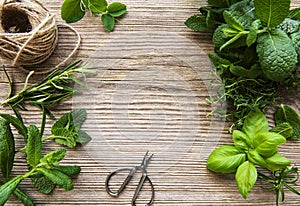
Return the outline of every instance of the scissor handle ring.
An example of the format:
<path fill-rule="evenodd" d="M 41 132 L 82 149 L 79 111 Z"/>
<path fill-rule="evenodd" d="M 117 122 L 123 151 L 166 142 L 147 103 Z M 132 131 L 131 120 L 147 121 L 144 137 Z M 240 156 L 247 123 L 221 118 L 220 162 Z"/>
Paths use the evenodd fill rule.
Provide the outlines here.
<path fill-rule="evenodd" d="M 120 191 L 120 189 L 116 192 L 114 192 L 110 189 L 109 184 L 110 179 L 115 175 L 120 172 L 125 171 L 130 171 L 133 169 L 129 168 L 122 168 L 117 170 L 116 170 L 110 173 L 107 177 L 105 183 L 105 187 L 108 194 L 113 197 L 118 197 L 122 191 Z"/>

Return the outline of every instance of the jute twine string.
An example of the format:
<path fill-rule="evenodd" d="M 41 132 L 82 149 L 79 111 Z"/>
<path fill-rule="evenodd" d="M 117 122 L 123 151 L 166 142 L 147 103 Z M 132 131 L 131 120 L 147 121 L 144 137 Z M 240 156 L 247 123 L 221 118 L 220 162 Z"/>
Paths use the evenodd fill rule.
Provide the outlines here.
<path fill-rule="evenodd" d="M 12 66 L 17 66 L 27 70 L 26 67 L 36 65 L 41 63 L 48 59 L 55 49 L 58 42 L 58 27 L 67 27 L 77 35 L 77 42 L 73 51 L 61 62 L 55 67 L 52 70 L 64 64 L 76 51 L 79 47 L 81 39 L 79 33 L 72 27 L 68 25 L 56 25 L 55 16 L 49 13 L 49 12 L 38 0 L 0 0 L 0 15 L 1 19 L 0 32 L 0 56 L 4 58 L 12 61 Z M 12 27 L 13 31 L 7 31 L 6 24 L 10 24 L 15 15 L 21 15 L 22 27 L 24 27 L 22 31 L 18 31 L 19 28 Z M 49 71 L 40 71 L 39 73 L 48 73 Z M 31 31 L 23 31 L 27 29 Z"/>

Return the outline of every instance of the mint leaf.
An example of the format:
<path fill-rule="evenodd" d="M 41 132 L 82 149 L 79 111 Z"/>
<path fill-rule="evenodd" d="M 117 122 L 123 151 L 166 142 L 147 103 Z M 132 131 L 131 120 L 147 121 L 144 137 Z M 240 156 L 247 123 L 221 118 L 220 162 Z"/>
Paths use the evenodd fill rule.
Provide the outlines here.
<path fill-rule="evenodd" d="M 221 7 L 225 8 L 230 6 L 235 3 L 239 1 L 240 0 L 229 0 L 231 1 L 225 0 L 208 0 L 207 2 L 211 5 L 217 7 Z"/>
<path fill-rule="evenodd" d="M 55 138 L 56 143 L 63 145 L 64 145 L 70 148 L 74 148 L 76 145 L 76 141 L 77 133 L 72 131 L 70 131 L 65 128 L 60 128 L 52 130 L 52 134 L 51 136 L 54 140 Z"/>
<path fill-rule="evenodd" d="M 244 26 L 229 12 L 225 10 L 223 13 L 224 18 L 226 23 L 231 27 L 239 31 L 244 31 Z"/>
<path fill-rule="evenodd" d="M 73 23 L 78 21 L 82 19 L 83 18 L 85 14 L 84 7 L 81 2 L 81 0 L 64 0 L 64 1 L 61 8 L 61 18 L 67 22 L 68 23 Z"/>
<path fill-rule="evenodd" d="M 247 198 L 248 194 L 251 190 L 256 182 L 257 178 L 257 171 L 254 165 L 248 161 L 245 161 L 242 165 L 241 164 L 237 170 L 236 175 L 236 177 L 235 175 L 237 185 L 240 192 L 244 198 Z"/>
<path fill-rule="evenodd" d="M 254 0 L 255 9 L 255 13 L 258 18 L 262 21 L 263 25 L 270 27 L 268 28 L 273 28 L 277 26 L 289 15 L 290 10 L 290 0 Z"/>
<path fill-rule="evenodd" d="M 288 18 L 290 18 L 296 20 L 300 20 L 300 8 L 294 8 L 296 9 L 292 9 L 289 13 Z"/>
<path fill-rule="evenodd" d="M 80 173 L 81 169 L 80 167 L 75 165 L 76 166 L 59 166 L 53 167 L 53 170 L 57 170 L 61 172 L 70 177 L 74 177 L 78 175 Z"/>
<path fill-rule="evenodd" d="M 89 134 L 88 134 L 84 131 L 83 130 L 79 130 L 75 139 L 76 142 L 79 143 L 86 143 L 90 141 L 91 141 L 92 138 L 91 138 Z"/>
<path fill-rule="evenodd" d="M 226 173 L 231 173 L 235 172 L 239 165 L 243 163 L 246 159 L 246 155 L 238 150 L 233 146 L 229 145 L 225 145 L 217 148 L 211 153 L 207 161 L 206 167 L 210 170 L 215 172 Z"/>
<path fill-rule="evenodd" d="M 52 168 L 50 167 L 55 166 L 59 165 L 59 162 L 64 158 L 66 154 L 66 150 L 64 149 L 58 149 L 56 150 L 51 152 L 45 155 L 41 158 L 40 162 L 44 164 L 48 168 Z"/>
<path fill-rule="evenodd" d="M 50 179 L 45 176 L 41 174 L 37 177 L 32 177 L 31 180 L 33 184 L 39 191 L 40 192 L 44 194 L 48 194 L 52 192 L 54 190 L 55 186 L 55 185 Z"/>
<path fill-rule="evenodd" d="M 22 135 L 25 139 L 25 140 L 27 139 L 26 135 L 27 137 L 27 129 L 23 122 L 19 119 L 15 117 L 8 114 L 0 113 L 0 116 L 4 119 L 9 123 L 11 124 L 17 129 L 18 133 Z"/>
<path fill-rule="evenodd" d="M 113 30 L 115 25 L 115 21 L 114 17 L 109 14 L 104 14 L 101 16 L 101 20 L 106 30 L 110 32 L 111 31 Z"/>
<path fill-rule="evenodd" d="M 247 42 L 247 46 L 249 47 L 256 42 L 257 38 L 258 31 L 261 26 L 261 22 L 258 18 L 258 20 L 253 21 L 250 28 L 249 34 L 248 34 L 246 42 Z"/>
<path fill-rule="evenodd" d="M 286 138 L 281 135 L 277 133 L 271 132 L 263 132 L 255 135 L 253 141 L 253 145 L 255 149 L 258 153 L 264 157 L 269 157 L 273 155 L 277 152 L 278 146 L 280 144 L 282 144 L 286 142 Z"/>
<path fill-rule="evenodd" d="M 19 199 L 23 204 L 25 206 L 35 206 L 35 205 L 28 195 L 19 188 L 16 188 L 13 193 L 15 197 Z"/>
<path fill-rule="evenodd" d="M 110 15 L 114 17 L 118 17 L 126 13 L 126 5 L 119 2 L 114 2 L 112 3 L 108 6 L 107 11 Z"/>
<path fill-rule="evenodd" d="M 252 79 L 254 79 L 260 75 L 261 73 L 261 68 L 256 65 L 251 66 L 250 69 L 247 69 L 241 66 L 236 65 L 232 64 L 230 66 L 230 72 L 235 75 L 237 76 L 244 77 Z"/>
<path fill-rule="evenodd" d="M 280 124 L 285 122 L 289 123 L 292 128 L 293 128 L 293 132 L 289 139 L 294 140 L 298 140 L 300 137 L 300 118 L 297 113 L 292 107 L 285 105 L 281 105 L 277 110 L 275 113 L 275 120 L 276 124 Z"/>
<path fill-rule="evenodd" d="M 277 125 L 273 128 L 272 128 L 271 132 L 275 132 L 283 136 L 287 139 L 292 136 L 293 132 L 293 129 L 291 125 L 287 122 L 282 122 L 284 123 L 275 124 Z"/>
<path fill-rule="evenodd" d="M 97 14 L 105 12 L 107 8 L 107 4 L 108 5 L 106 0 L 83 0 L 85 7 L 87 8 L 93 13 Z"/>
<path fill-rule="evenodd" d="M 2 119 L 0 119 L 0 169 L 2 172 L 2 176 L 5 178 L 9 178 L 11 171 L 13 167 L 15 152 L 15 144 L 13 135 L 11 131 L 11 129 L 7 121 Z"/>
<path fill-rule="evenodd" d="M 41 135 L 38 128 L 34 125 L 30 125 L 28 129 L 28 138 L 26 146 L 26 156 L 27 162 L 29 165 L 34 167 L 38 165 L 40 162 L 41 157 L 42 153 L 42 144 Z"/>
<path fill-rule="evenodd" d="M 185 22 L 185 24 L 186 26 L 194 31 L 205 31 L 209 29 L 206 22 L 206 17 L 200 14 L 195 14 L 197 15 L 194 15 L 188 18 Z"/>
<path fill-rule="evenodd" d="M 249 26 L 250 28 L 252 22 L 257 18 L 255 18 L 254 5 L 253 0 L 242 0 L 244 1 L 240 1 L 232 5 L 228 10 L 234 17 L 235 19 L 241 23 L 244 27 L 244 28 L 249 29 Z"/>
<path fill-rule="evenodd" d="M 87 115 L 86 110 L 74 110 L 65 114 L 56 121 L 53 125 L 51 129 L 51 131 L 55 130 L 59 128 L 65 128 L 71 131 L 80 129 L 85 120 Z"/>
<path fill-rule="evenodd" d="M 17 187 L 19 184 L 24 178 L 22 176 L 18 176 L 11 179 L 0 187 L 0 205 L 4 205 L 5 203 Z"/>
<path fill-rule="evenodd" d="M 243 126 L 242 131 L 247 134 L 251 141 L 253 141 L 254 136 L 259 133 L 264 132 L 268 132 L 269 130 L 268 126 L 268 122 L 264 114 L 258 109 L 254 110 L 256 111 L 252 111 L 246 116 L 245 121 Z"/>

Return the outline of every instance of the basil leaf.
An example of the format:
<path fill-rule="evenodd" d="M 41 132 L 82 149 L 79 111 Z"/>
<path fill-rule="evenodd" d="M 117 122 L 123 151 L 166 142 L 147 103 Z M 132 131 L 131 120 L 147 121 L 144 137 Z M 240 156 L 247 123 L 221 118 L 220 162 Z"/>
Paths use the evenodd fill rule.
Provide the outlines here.
<path fill-rule="evenodd" d="M 15 144 L 13 134 L 12 134 L 10 126 L 6 120 L 2 119 L 0 119 L 0 169 L 4 178 L 9 178 L 11 171 L 13 167 L 15 152 Z"/>
<path fill-rule="evenodd" d="M 71 180 L 68 176 L 61 172 L 57 170 L 56 170 L 41 168 L 36 169 L 43 174 L 48 178 L 55 184 L 59 185 L 61 187 L 66 190 L 72 190 L 73 188 L 73 184 Z"/>
<path fill-rule="evenodd" d="M 57 170 L 61 172 L 70 177 L 72 177 L 76 176 L 80 173 L 81 169 L 80 167 L 75 165 L 76 166 L 59 166 L 53 167 L 53 170 Z"/>
<path fill-rule="evenodd" d="M 0 187 L 0 205 L 4 205 L 5 203 L 9 198 L 14 191 L 22 180 L 25 179 L 21 176 L 18 176 L 11 179 Z"/>
<path fill-rule="evenodd" d="M 206 18 L 205 16 L 200 14 L 195 14 L 197 15 L 194 15 L 188 18 L 185 22 L 185 24 L 186 26 L 194 31 L 205 31 L 209 29 L 206 22 Z"/>
<path fill-rule="evenodd" d="M 38 176 L 40 177 L 32 177 L 31 180 L 33 184 L 39 191 L 40 192 L 44 194 L 48 194 L 52 192 L 55 187 L 55 185 L 50 179 L 43 175 Z"/>
<path fill-rule="evenodd" d="M 223 13 L 223 16 L 225 21 L 230 27 L 235 29 L 239 31 L 244 31 L 244 26 L 229 12 L 225 10 Z"/>
<path fill-rule="evenodd" d="M 26 146 L 26 155 L 27 163 L 31 166 L 35 167 L 36 166 L 40 163 L 40 161 L 42 154 L 42 142 L 41 135 L 38 128 L 34 125 L 30 125 L 28 129 L 28 138 Z"/>
<path fill-rule="evenodd" d="M 60 161 L 64 158 L 66 154 L 66 150 L 64 149 L 57 149 L 57 150 L 47 153 L 49 154 L 43 155 L 45 156 L 41 158 L 40 162 L 51 167 L 54 165 L 55 166 L 59 164 L 59 160 Z"/>
<path fill-rule="evenodd" d="M 114 17 L 109 14 L 104 14 L 101 16 L 101 20 L 106 30 L 110 32 L 111 31 L 113 30 L 115 25 L 115 21 Z"/>
<path fill-rule="evenodd" d="M 279 134 L 283 136 L 287 139 L 292 136 L 293 132 L 293 128 L 292 127 L 288 122 L 285 122 L 277 124 L 274 128 L 272 128 L 271 132 L 274 132 Z"/>
<path fill-rule="evenodd" d="M 108 5 L 106 0 L 83 0 L 85 7 L 89 9 L 92 13 L 98 14 L 106 11 L 107 7 L 107 5 Z"/>
<path fill-rule="evenodd" d="M 271 28 L 273 28 L 280 24 L 289 14 L 290 10 L 290 0 L 263 0 L 265 1 L 259 0 L 254 0 L 255 9 L 255 13 L 257 17 L 261 20 L 263 24 Z"/>
<path fill-rule="evenodd" d="M 300 119 L 296 111 L 292 108 L 286 105 L 281 105 L 279 109 L 275 112 L 275 120 L 276 124 L 278 124 L 286 122 L 290 124 L 290 125 L 293 129 L 293 134 L 288 139 L 297 140 L 300 138 Z"/>
<path fill-rule="evenodd" d="M 246 43 L 247 41 L 247 46 L 249 47 L 256 42 L 257 38 L 258 31 L 261 26 L 261 21 L 259 19 L 255 20 L 254 22 L 252 22 L 249 33 L 247 37 Z"/>
<path fill-rule="evenodd" d="M 269 157 L 273 155 L 277 152 L 278 146 L 280 144 L 282 144 L 286 142 L 286 138 L 281 135 L 277 133 L 271 132 L 264 132 L 262 133 L 258 133 L 258 134 L 254 136 L 253 145 L 255 149 L 258 153 L 264 157 Z"/>
<path fill-rule="evenodd" d="M 19 188 L 16 188 L 13 193 L 15 197 L 19 199 L 23 204 L 25 206 L 35 206 L 35 205 L 28 195 Z"/>
<path fill-rule="evenodd" d="M 255 167 L 251 162 L 247 161 L 246 160 L 243 164 L 238 167 L 235 178 L 236 178 L 236 182 L 240 193 L 241 193 L 244 198 L 247 198 L 248 194 L 251 190 L 256 182 L 257 178 L 257 171 Z"/>
<path fill-rule="evenodd" d="M 246 155 L 238 150 L 233 146 L 229 145 L 225 145 L 217 148 L 211 153 L 207 161 L 206 167 L 210 170 L 215 172 L 226 173 L 234 173 L 240 164 L 242 164 L 246 159 Z"/>
<path fill-rule="evenodd" d="M 25 139 L 26 140 L 27 138 L 26 137 L 27 133 L 27 129 L 23 122 L 17 118 L 8 114 L 0 113 L 0 116 L 4 119 L 9 123 L 11 124 L 17 129 L 18 133 L 22 135 Z"/>
<path fill-rule="evenodd" d="M 249 161 L 254 164 L 257 165 L 262 166 L 260 167 L 266 168 L 267 166 L 267 164 L 264 158 L 255 150 L 251 149 L 250 151 L 249 149 L 248 155 L 248 157 L 247 155 Z"/>
<path fill-rule="evenodd" d="M 114 17 L 118 17 L 126 13 L 127 9 L 126 10 L 126 5 L 119 2 L 115 2 L 111 3 L 108 7 L 107 10 L 110 15 Z"/>
<path fill-rule="evenodd" d="M 83 6 L 80 0 L 64 0 L 64 1 L 61 7 L 61 15 L 62 19 L 66 21 L 68 23 L 72 23 L 76 22 L 80 20 L 84 17 L 85 13 Z"/>
<path fill-rule="evenodd" d="M 91 141 L 92 138 L 91 138 L 89 134 L 88 134 L 84 131 L 83 130 L 79 130 L 75 139 L 76 142 L 79 143 L 86 143 L 90 141 Z"/>
<path fill-rule="evenodd" d="M 255 134 L 269 131 L 268 124 L 268 122 L 265 116 L 259 109 L 254 109 L 256 110 L 252 111 L 246 116 L 242 130 L 250 139 L 252 141 Z"/>
<path fill-rule="evenodd" d="M 274 155 L 270 157 L 265 159 L 265 160 L 267 163 L 267 169 L 272 170 L 270 171 L 275 171 L 286 168 L 288 166 L 291 164 L 291 161 L 288 159 L 284 157 L 279 153 L 275 153 Z"/>
<path fill-rule="evenodd" d="M 248 150 L 248 149 L 252 144 L 250 140 L 249 142 L 249 137 L 244 133 L 238 130 L 234 130 L 232 136 L 234 143 L 235 147 L 242 152 Z"/>

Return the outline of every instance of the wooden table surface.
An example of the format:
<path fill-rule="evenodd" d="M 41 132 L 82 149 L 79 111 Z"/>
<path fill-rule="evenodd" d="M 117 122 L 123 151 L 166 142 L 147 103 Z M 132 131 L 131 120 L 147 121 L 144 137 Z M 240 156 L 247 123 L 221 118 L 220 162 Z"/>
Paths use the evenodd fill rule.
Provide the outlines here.
<path fill-rule="evenodd" d="M 115 31 L 111 33 L 105 31 L 98 16 L 86 15 L 82 21 L 72 24 L 82 37 L 80 48 L 72 60 L 81 59 L 88 61 L 89 66 L 97 70 L 97 75 L 87 77 L 87 84 L 90 90 L 75 96 L 52 109 L 57 118 L 72 109 L 87 109 L 88 117 L 83 127 L 94 139 L 88 144 L 69 150 L 63 164 L 75 164 L 83 167 L 80 174 L 74 181 L 75 189 L 67 192 L 58 187 L 49 195 L 39 194 L 27 179 L 20 185 L 32 198 L 37 205 L 130 205 L 138 178 L 133 181 L 119 198 L 112 198 L 105 192 L 105 180 L 110 171 L 123 167 L 130 167 L 139 164 L 147 150 L 155 154 L 148 167 L 148 172 L 155 188 L 155 206 L 192 205 L 275 205 L 275 194 L 264 189 L 265 185 L 258 181 L 246 200 L 242 198 L 237 189 L 233 175 L 220 175 L 208 171 L 205 166 L 206 160 L 211 151 L 218 145 L 231 142 L 231 137 L 227 130 L 228 124 L 205 116 L 214 108 L 206 104 L 206 99 L 217 91 L 210 87 L 210 82 L 219 80 L 210 73 L 211 66 L 206 54 L 213 52 L 211 41 L 211 32 L 195 33 L 186 28 L 184 24 L 185 19 L 195 13 L 199 7 L 205 5 L 206 1 L 190 0 L 122 0 L 127 6 L 128 12 L 116 25 Z M 76 35 L 63 26 L 59 30 L 59 45 L 49 61 L 43 65 L 54 65 L 70 53 L 76 42 Z M 300 142 L 290 142 L 280 147 L 280 151 L 296 165 L 300 166 Z M 41 114 L 38 109 L 31 107 L 29 111 L 23 113 L 27 125 L 40 123 Z M 54 0 L 43 0 L 44 5 L 56 15 L 57 23 L 63 23 L 59 14 L 62 1 Z M 19 89 L 26 78 L 25 72 L 8 67 L 9 74 Z M 27 170 L 23 155 L 18 155 L 13 174 L 21 174 Z M 0 72 L 1 102 L 7 94 L 8 87 L 4 74 Z M 287 191 L 285 205 L 300 205 L 299 197 Z M 284 99 L 299 110 L 297 96 L 288 97 Z M 57 149 L 58 145 L 50 141 L 44 144 L 45 151 Z M 141 195 L 141 203 L 149 198 L 149 184 Z M 18 200 L 11 198 L 6 205 L 21 205 Z M 53 121 L 48 121 L 46 128 L 47 135 Z M 8 108 L 1 106 L 1 112 L 10 112 Z M 38 80 L 42 76 L 36 75 L 30 82 Z M 294 0 L 293 6 L 300 5 L 300 0 Z M 17 141 L 19 147 L 22 141 Z"/>

